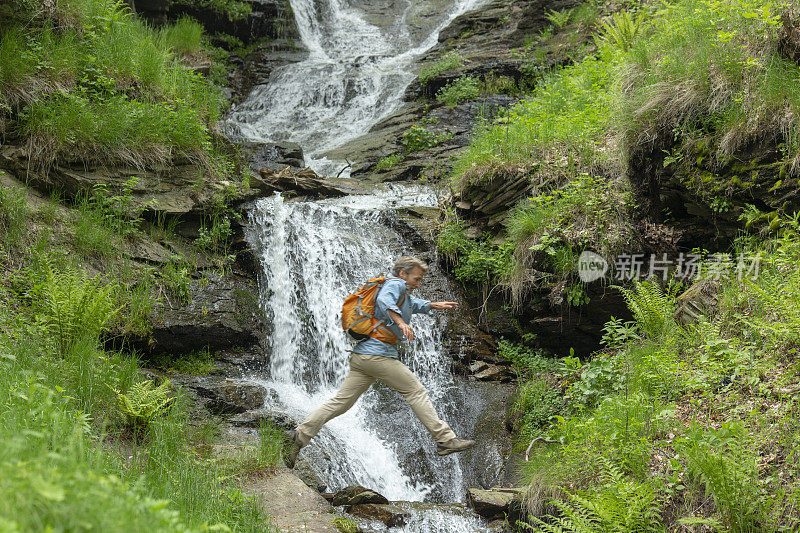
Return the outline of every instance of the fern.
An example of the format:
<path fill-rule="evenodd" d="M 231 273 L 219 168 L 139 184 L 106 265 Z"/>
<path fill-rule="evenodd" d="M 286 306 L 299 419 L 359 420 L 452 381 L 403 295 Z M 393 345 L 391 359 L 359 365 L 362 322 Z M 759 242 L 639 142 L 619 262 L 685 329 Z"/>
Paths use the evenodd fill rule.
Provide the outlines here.
<path fill-rule="evenodd" d="M 106 284 L 98 277 L 89 277 L 83 272 L 70 268 L 60 271 L 53 270 L 52 265 L 48 265 L 45 272 L 45 280 L 41 288 L 41 311 L 37 318 L 47 329 L 52 336 L 59 354 L 66 355 L 80 342 L 97 343 L 99 336 L 116 312 L 114 294 L 117 286 L 113 283 Z"/>
<path fill-rule="evenodd" d="M 627 306 L 631 311 L 640 330 L 646 337 L 653 339 L 659 338 L 670 330 L 677 328 L 673 315 L 675 311 L 674 299 L 671 294 L 665 294 L 658 285 L 650 281 L 640 282 L 634 281 L 634 290 L 622 289 Z"/>
<path fill-rule="evenodd" d="M 157 417 L 165 413 L 168 406 L 173 399 L 168 395 L 171 383 L 168 379 L 157 387 L 151 379 L 133 384 L 126 394 L 116 390 L 119 408 L 126 416 L 130 426 L 145 426 Z"/>
<path fill-rule="evenodd" d="M 643 32 L 645 28 L 645 14 L 641 11 L 632 15 L 630 11 L 624 10 L 613 14 L 611 21 L 605 21 L 600 24 L 603 33 L 597 38 L 599 44 L 607 44 L 618 48 L 623 51 L 627 51 L 633 43 Z"/>
<path fill-rule="evenodd" d="M 527 529 L 550 533 L 609 533 L 654 532 L 663 530 L 658 510 L 660 501 L 656 489 L 651 485 L 626 479 L 624 473 L 606 458 L 600 457 L 603 467 L 601 475 L 603 484 L 596 493 L 589 495 L 573 494 L 567 493 L 568 501 L 552 501 L 559 513 L 559 517 L 548 516 L 552 524 L 535 517 L 536 527 L 524 524 Z"/>

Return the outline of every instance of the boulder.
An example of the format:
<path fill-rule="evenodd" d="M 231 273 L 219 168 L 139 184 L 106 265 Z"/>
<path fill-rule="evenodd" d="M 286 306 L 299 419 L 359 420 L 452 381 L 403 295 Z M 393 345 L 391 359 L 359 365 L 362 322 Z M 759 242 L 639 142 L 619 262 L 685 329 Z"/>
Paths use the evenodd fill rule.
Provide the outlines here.
<path fill-rule="evenodd" d="M 276 192 L 292 192 L 298 195 L 317 198 L 345 196 L 355 191 L 333 184 L 330 180 L 324 179 L 308 168 L 296 170 L 286 166 L 281 172 L 275 172 L 266 168 L 260 169 L 258 177 L 251 178 L 251 186 L 264 194 L 268 194 Z"/>
<path fill-rule="evenodd" d="M 400 527 L 404 525 L 406 520 L 410 515 L 401 508 L 396 505 L 387 503 L 383 504 L 371 504 L 361 504 L 348 508 L 347 512 L 352 515 L 361 518 L 383 522 L 387 527 Z"/>
<path fill-rule="evenodd" d="M 265 315 L 258 302 L 255 282 L 242 276 L 232 275 L 211 279 L 205 287 L 193 282 L 188 305 L 180 307 L 167 307 L 159 309 L 151 318 L 151 332 L 148 338 L 129 339 L 134 346 L 148 353 L 184 353 L 207 348 L 213 352 L 235 348 L 254 349 L 260 353 L 265 353 L 267 324 Z"/>
<path fill-rule="evenodd" d="M 187 377 L 178 377 L 176 380 L 195 393 L 199 400 L 208 411 L 218 415 L 228 415 L 236 413 L 244 413 L 250 410 L 261 408 L 265 403 L 267 392 L 265 388 L 258 385 L 217 378 L 201 378 L 191 376 Z"/>
<path fill-rule="evenodd" d="M 469 489 L 467 493 L 467 502 L 468 506 L 481 516 L 488 519 L 499 518 L 504 516 L 508 516 L 521 509 L 521 489 L 509 488 L 498 488 L 496 487 L 488 490 L 473 488 Z"/>
<path fill-rule="evenodd" d="M 372 490 L 359 485 L 354 485 L 345 488 L 337 492 L 332 498 L 331 503 L 335 506 L 350 506 L 364 504 L 385 504 L 389 503 L 388 499 L 376 492 Z"/>

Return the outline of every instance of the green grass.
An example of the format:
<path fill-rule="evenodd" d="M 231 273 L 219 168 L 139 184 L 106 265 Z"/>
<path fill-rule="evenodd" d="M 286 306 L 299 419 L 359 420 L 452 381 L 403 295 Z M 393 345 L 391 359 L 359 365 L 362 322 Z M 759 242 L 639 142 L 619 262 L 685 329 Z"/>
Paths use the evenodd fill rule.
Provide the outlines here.
<path fill-rule="evenodd" d="M 448 70 L 452 70 L 463 66 L 463 61 L 460 55 L 457 52 L 453 51 L 446 54 L 437 61 L 430 63 L 424 65 L 418 76 L 420 83 L 425 84 L 431 79 L 439 74 Z"/>
<path fill-rule="evenodd" d="M 685 0 L 671 5 L 652 19 L 653 30 L 646 37 L 635 39 L 626 58 L 622 83 L 627 88 L 621 96 L 620 114 L 617 122 L 624 136 L 625 148 L 628 152 L 662 132 L 669 131 L 682 149 L 701 139 L 712 146 L 718 158 L 724 160 L 746 145 L 757 131 L 778 131 L 786 145 L 787 157 L 797 170 L 800 157 L 797 116 L 800 111 L 800 73 L 795 65 L 779 55 L 777 49 L 780 3 L 760 0 L 733 0 L 729 2 L 704 2 L 696 0 Z"/>
<path fill-rule="evenodd" d="M 453 174 L 457 189 L 490 178 L 494 168 L 510 165 L 528 165 L 545 180 L 559 182 L 572 177 L 580 171 L 589 172 L 599 170 L 614 155 L 601 148 L 605 143 L 613 101 L 608 90 L 613 79 L 613 66 L 610 61 L 591 58 L 553 74 L 541 81 L 531 96 L 515 106 L 500 118 L 479 128 L 469 148 L 455 164 Z"/>
<path fill-rule="evenodd" d="M 481 92 L 480 82 L 477 78 L 469 76 L 463 76 L 448 84 L 437 92 L 436 97 L 437 101 L 444 102 L 448 107 L 453 107 L 463 102 L 477 98 Z"/>
<path fill-rule="evenodd" d="M 404 153 L 396 153 L 381 158 L 376 165 L 375 170 L 379 172 L 391 169 L 398 164 L 404 159 Z"/>
<path fill-rule="evenodd" d="M 34 159 L 47 165 L 64 154 L 94 161 L 120 160 L 141 164 L 169 159 L 174 150 L 198 158 L 214 158 L 209 140 L 208 126 L 219 118 L 224 101 L 219 90 L 202 77 L 180 64 L 174 56 L 201 51 L 202 26 L 186 17 L 157 31 L 137 19 L 120 4 L 104 0 L 71 0 L 59 4 L 59 16 L 72 24 L 56 31 L 48 19 L 39 28 L 24 28 L 18 25 L 4 26 L 0 43 L 0 106 L 18 112 L 11 115 L 13 122 L 5 124 L 32 142 Z"/>
<path fill-rule="evenodd" d="M 20 189 L 5 187 L 0 187 L 0 240 L 0 248 L 7 252 L 10 248 L 19 244 L 26 231 L 26 225 L 30 217 L 30 212 L 25 199 L 25 191 Z"/>

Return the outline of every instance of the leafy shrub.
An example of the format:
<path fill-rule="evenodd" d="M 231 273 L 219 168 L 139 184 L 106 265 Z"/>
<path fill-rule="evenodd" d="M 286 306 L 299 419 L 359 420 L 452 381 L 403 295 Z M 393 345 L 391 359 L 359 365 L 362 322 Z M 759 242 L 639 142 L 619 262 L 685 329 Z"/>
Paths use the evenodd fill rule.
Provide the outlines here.
<path fill-rule="evenodd" d="M 724 423 L 719 431 L 707 430 L 697 425 L 692 426 L 684 437 L 678 440 L 677 447 L 681 456 L 686 460 L 688 473 L 695 479 L 705 484 L 705 488 L 712 496 L 728 530 L 737 533 L 761 531 L 764 519 L 764 505 L 758 483 L 758 460 L 754 453 L 741 444 L 745 437 L 745 429 L 736 424 Z"/>
<path fill-rule="evenodd" d="M 419 76 L 419 80 L 423 85 L 431 79 L 442 72 L 458 68 L 462 66 L 463 62 L 460 56 L 457 52 L 453 51 L 446 54 L 440 59 L 434 63 L 424 66 L 420 72 Z"/>
<path fill-rule="evenodd" d="M 441 142 L 440 136 L 433 132 L 421 126 L 413 125 L 407 131 L 403 133 L 401 138 L 400 143 L 404 148 L 405 153 L 410 153 L 423 150 L 434 147 Z"/>
<path fill-rule="evenodd" d="M 444 103 L 450 107 L 454 107 L 460 103 L 466 101 L 471 100 L 479 96 L 480 92 L 480 83 L 477 78 L 469 76 L 463 76 L 448 84 L 438 91 L 436 95 L 437 100 Z"/>
<path fill-rule="evenodd" d="M 546 428 L 553 416 L 566 414 L 566 405 L 558 387 L 549 380 L 541 377 L 535 377 L 529 381 L 525 382 L 519 389 L 513 410 L 521 415 L 521 422 L 519 437 L 522 442 L 527 443 L 533 438 L 542 433 L 542 429 Z"/>
<path fill-rule="evenodd" d="M 145 380 L 133 384 L 125 393 L 116 390 L 119 407 L 121 411 L 126 417 L 129 425 L 133 427 L 145 427 L 157 417 L 163 416 L 173 399 L 170 395 L 171 380 L 164 380 L 160 385 L 156 386 L 153 380 Z"/>
<path fill-rule="evenodd" d="M 182 16 L 178 21 L 171 25 L 166 26 L 159 31 L 159 37 L 163 40 L 165 45 L 173 50 L 178 54 L 183 54 L 197 52 L 202 49 L 201 40 L 203 33 L 203 26 L 196 21 L 186 16 Z"/>
<path fill-rule="evenodd" d="M 481 241 L 470 239 L 466 236 L 464 224 L 457 220 L 451 220 L 441 226 L 437 238 L 438 249 L 447 256 L 455 265 L 454 273 L 459 281 L 485 284 L 498 281 L 506 276 L 512 268 L 512 245 L 506 242 L 498 246 L 493 244 L 487 239 Z"/>
<path fill-rule="evenodd" d="M 404 158 L 404 154 L 400 153 L 396 153 L 381 158 L 376 165 L 375 170 L 379 172 L 383 171 L 388 170 L 392 168 L 401 162 Z"/>
<path fill-rule="evenodd" d="M 555 370 L 558 365 L 555 359 L 546 357 L 539 351 L 533 349 L 522 344 L 512 342 L 502 338 L 498 343 L 498 348 L 497 352 L 498 356 L 511 362 L 516 366 L 534 373 L 540 373 Z"/>
<path fill-rule="evenodd" d="M 604 397 L 624 389 L 625 379 L 615 361 L 606 359 L 594 360 L 585 365 L 580 374 L 580 379 L 569 388 L 567 395 L 578 405 L 593 407 Z"/>
<path fill-rule="evenodd" d="M 179 306 L 184 306 L 189 303 L 189 299 L 191 291 L 191 277 L 189 273 L 189 266 L 179 258 L 173 257 L 161 270 L 161 275 L 170 293 L 176 300 Z"/>
<path fill-rule="evenodd" d="M 175 354 L 161 354 L 153 356 L 151 360 L 153 364 L 160 368 L 184 374 L 195 375 L 206 375 L 210 373 L 214 370 L 214 355 L 207 347 L 200 350 Z"/>
<path fill-rule="evenodd" d="M 98 277 L 91 277 L 74 269 L 55 270 L 48 266 L 43 286 L 38 289 L 40 297 L 40 313 L 37 319 L 50 333 L 59 353 L 63 356 L 71 351 L 80 342 L 96 343 L 101 333 L 117 311 L 113 295 L 116 289 L 115 283 L 105 283 Z"/>
<path fill-rule="evenodd" d="M 230 218 L 223 214 L 218 214 L 211 217 L 210 221 L 204 222 L 199 231 L 199 237 L 195 240 L 195 244 L 200 248 L 206 250 L 216 252 L 226 253 L 229 239 L 233 234 Z M 210 222 L 210 227 L 207 223 Z"/>
<path fill-rule="evenodd" d="M 346 516 L 336 516 L 333 520 L 334 526 L 342 533 L 357 533 L 361 531 L 358 525 L 353 520 Z"/>

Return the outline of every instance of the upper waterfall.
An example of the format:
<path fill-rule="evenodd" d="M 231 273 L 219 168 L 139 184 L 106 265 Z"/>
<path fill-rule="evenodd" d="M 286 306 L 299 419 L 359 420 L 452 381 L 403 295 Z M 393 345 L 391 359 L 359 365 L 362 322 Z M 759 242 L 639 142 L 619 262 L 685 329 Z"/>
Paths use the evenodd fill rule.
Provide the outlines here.
<path fill-rule="evenodd" d="M 438 0 L 431 2 L 416 0 L 384 1 L 376 4 L 358 0 L 348 4 L 341 0 L 291 0 L 301 38 L 310 55 L 302 62 L 286 65 L 274 71 L 268 84 L 257 86 L 244 102 L 234 107 L 225 122 L 230 133 L 248 140 L 263 142 L 293 141 L 300 144 L 306 153 L 307 164 L 322 175 L 336 174 L 342 165 L 324 158 L 325 153 L 365 133 L 376 123 L 399 107 L 405 89 L 413 79 L 412 66 L 417 58 L 436 43 L 439 32 L 457 16 L 479 5 L 485 0 Z"/>

